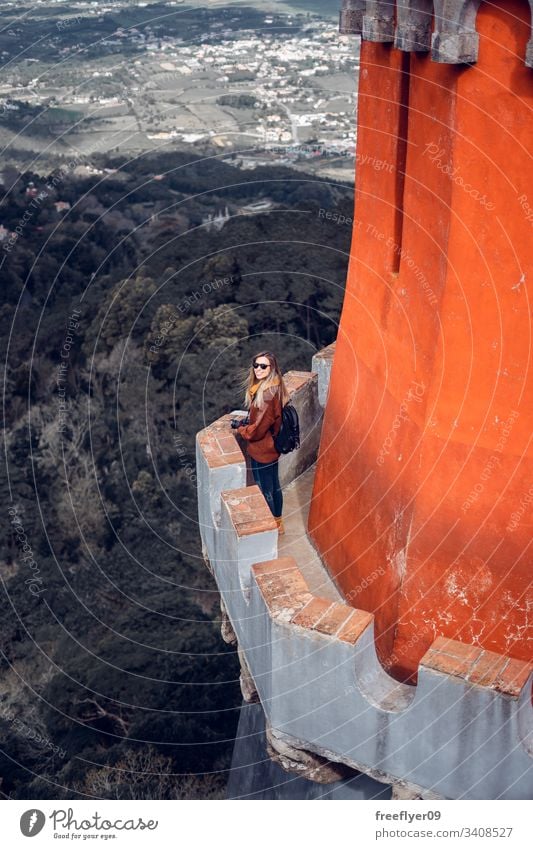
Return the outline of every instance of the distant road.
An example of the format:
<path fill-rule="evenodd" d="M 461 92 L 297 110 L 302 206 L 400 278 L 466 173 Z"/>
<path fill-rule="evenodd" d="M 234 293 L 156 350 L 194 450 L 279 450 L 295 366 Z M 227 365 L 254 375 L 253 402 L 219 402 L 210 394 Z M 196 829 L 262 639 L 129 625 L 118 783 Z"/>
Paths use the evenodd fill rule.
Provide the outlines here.
<path fill-rule="evenodd" d="M 299 140 L 298 135 L 298 128 L 294 117 L 291 113 L 286 105 L 280 101 L 276 101 L 278 106 L 285 111 L 290 121 L 291 125 L 292 141 L 294 144 L 298 144 Z"/>
<path fill-rule="evenodd" d="M 280 13 L 294 12 L 316 14 L 326 18 L 338 18 L 341 5 L 341 0 L 230 0 L 231 5 L 243 5 L 257 9 L 266 13 L 276 11 Z M 229 5 L 229 0 L 210 0 L 209 5 L 212 7 Z M 186 0 L 185 6 L 205 6 L 205 0 Z"/>

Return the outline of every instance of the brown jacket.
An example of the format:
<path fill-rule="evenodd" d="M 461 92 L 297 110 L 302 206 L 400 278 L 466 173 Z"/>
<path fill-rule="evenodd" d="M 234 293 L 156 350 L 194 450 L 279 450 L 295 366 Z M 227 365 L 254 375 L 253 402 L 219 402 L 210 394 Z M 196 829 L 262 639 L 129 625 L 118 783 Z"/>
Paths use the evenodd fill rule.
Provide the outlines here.
<path fill-rule="evenodd" d="M 282 416 L 282 407 L 279 386 L 272 386 L 265 390 L 263 396 L 263 406 L 259 408 L 252 404 L 249 414 L 249 424 L 238 428 L 236 432 L 248 442 L 248 454 L 259 463 L 269 463 L 277 461 L 280 455 L 275 449 L 273 436 L 278 434 L 281 426 Z"/>

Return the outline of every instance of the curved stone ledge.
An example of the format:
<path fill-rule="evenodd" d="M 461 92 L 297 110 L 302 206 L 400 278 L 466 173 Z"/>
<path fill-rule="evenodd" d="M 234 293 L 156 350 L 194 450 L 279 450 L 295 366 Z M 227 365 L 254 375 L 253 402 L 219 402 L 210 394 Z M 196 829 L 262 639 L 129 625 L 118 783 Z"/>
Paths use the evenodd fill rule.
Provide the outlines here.
<path fill-rule="evenodd" d="M 301 746 L 294 746 L 289 737 L 274 729 L 267 722 L 266 731 L 267 751 L 271 759 L 287 772 L 300 775 L 310 781 L 322 784 L 330 784 L 353 776 L 353 770 L 345 765 L 328 759 L 322 756 L 310 752 Z"/>

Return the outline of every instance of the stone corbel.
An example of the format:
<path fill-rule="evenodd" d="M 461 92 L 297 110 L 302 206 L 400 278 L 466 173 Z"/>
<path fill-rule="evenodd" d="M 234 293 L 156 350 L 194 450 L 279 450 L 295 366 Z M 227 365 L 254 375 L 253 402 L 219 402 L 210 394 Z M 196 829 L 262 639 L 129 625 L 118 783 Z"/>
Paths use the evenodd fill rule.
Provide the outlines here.
<path fill-rule="evenodd" d="M 394 29 L 395 3 L 391 0 L 387 3 L 386 0 L 369 0 L 366 4 L 366 12 L 363 19 L 363 31 L 362 36 L 364 40 L 375 42 L 387 43 L 394 42 Z"/>
<path fill-rule="evenodd" d="M 432 37 L 432 60 L 440 63 L 457 64 L 469 64 L 477 61 L 479 45 L 479 36 L 475 29 L 477 12 L 480 4 L 480 0 L 434 0 L 435 20 L 435 30 Z"/>
<path fill-rule="evenodd" d="M 433 9 L 433 0 L 400 0 L 397 4 L 397 21 L 394 44 L 396 48 L 405 51 L 426 52 L 430 50 L 431 44 L 431 28 Z"/>
<path fill-rule="evenodd" d="M 525 63 L 527 67 L 533 68 L 533 32 L 530 40 L 527 45 Z M 533 29 L 533 0 L 529 0 L 529 4 L 531 9 L 531 24 Z"/>
<path fill-rule="evenodd" d="M 352 34 L 361 35 L 363 27 L 363 18 L 367 5 L 366 0 L 343 0 L 342 8 L 340 14 L 340 34 Z"/>

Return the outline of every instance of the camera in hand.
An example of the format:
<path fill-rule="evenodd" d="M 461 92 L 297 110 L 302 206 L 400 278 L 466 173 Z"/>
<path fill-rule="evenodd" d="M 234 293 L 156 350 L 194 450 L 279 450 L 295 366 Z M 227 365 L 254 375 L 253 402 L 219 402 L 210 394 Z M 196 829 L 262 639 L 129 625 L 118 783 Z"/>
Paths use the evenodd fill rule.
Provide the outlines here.
<path fill-rule="evenodd" d="M 249 424 L 249 418 L 247 417 L 243 419 L 232 419 L 231 421 L 231 425 L 232 429 L 236 429 L 240 426 Z"/>

